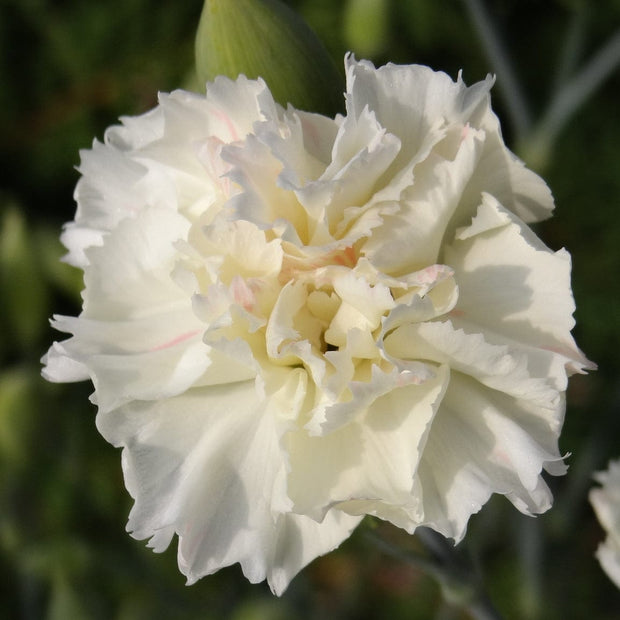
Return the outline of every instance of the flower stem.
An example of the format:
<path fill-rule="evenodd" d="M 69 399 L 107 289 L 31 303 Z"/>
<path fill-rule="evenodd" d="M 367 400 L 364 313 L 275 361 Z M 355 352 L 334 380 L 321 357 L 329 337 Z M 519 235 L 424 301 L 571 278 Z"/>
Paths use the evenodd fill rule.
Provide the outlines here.
<path fill-rule="evenodd" d="M 584 8 L 574 8 L 570 21 L 567 26 L 563 44 L 561 49 L 557 67 L 554 78 L 554 85 L 551 93 L 557 94 L 573 74 L 582 55 L 584 40 L 586 19 Z"/>
<path fill-rule="evenodd" d="M 365 537 L 383 552 L 432 576 L 441 586 L 444 597 L 449 603 L 465 609 L 474 620 L 502 620 L 501 616 L 495 608 L 483 588 L 478 573 L 455 552 L 454 545 L 441 535 L 427 528 L 420 527 L 416 531 L 417 537 L 429 553 L 423 555 L 399 547 L 378 534 L 376 530 L 367 530 Z"/>
<path fill-rule="evenodd" d="M 514 70 L 507 54 L 487 12 L 482 0 L 463 0 L 470 17 L 492 66 L 498 77 L 497 85 L 502 95 L 517 141 L 526 135 L 530 129 L 531 121 L 527 104 Z"/>
<path fill-rule="evenodd" d="M 549 149 L 557 135 L 576 111 L 593 93 L 600 85 L 620 64 L 620 29 L 608 41 L 574 77 L 558 90 L 548 106 L 546 111 L 528 141 L 541 150 Z"/>

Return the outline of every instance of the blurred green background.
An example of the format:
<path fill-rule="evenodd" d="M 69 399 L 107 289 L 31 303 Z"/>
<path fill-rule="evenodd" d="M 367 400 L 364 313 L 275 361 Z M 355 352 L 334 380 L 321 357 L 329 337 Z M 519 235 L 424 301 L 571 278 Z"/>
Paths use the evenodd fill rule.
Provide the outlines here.
<path fill-rule="evenodd" d="M 140 619 L 266 620 L 331 618 L 454 619 L 468 616 L 442 600 L 440 589 L 429 577 L 382 554 L 357 533 L 336 552 L 316 561 L 296 578 L 282 599 L 273 599 L 265 585 L 250 586 L 234 566 L 187 588 L 176 568 L 175 548 L 158 557 L 123 531 L 131 501 L 123 486 L 119 453 L 97 434 L 89 385 L 52 386 L 41 379 L 39 358 L 58 335 L 46 323 L 51 313 L 78 314 L 80 305 L 81 274 L 58 261 L 63 251 L 57 239 L 62 223 L 74 217 L 73 188 L 77 180 L 78 149 L 85 148 L 121 115 L 142 113 L 155 104 L 157 90 L 198 87 L 192 74 L 194 34 L 202 6 L 201 0 L 1 0 L 0 11 L 0 473 L 0 618 L 29 620 Z M 620 454 L 620 71 L 615 70 L 580 108 L 543 152 L 528 130 L 515 123 L 502 96 L 503 74 L 494 88 L 494 107 L 503 120 L 505 141 L 545 176 L 557 200 L 556 216 L 537 230 L 551 248 L 567 247 L 573 256 L 578 343 L 599 366 L 597 373 L 572 378 L 561 450 L 571 453 L 569 475 L 551 482 L 557 499 L 552 511 L 537 519 L 524 518 L 501 498 L 495 498 L 471 520 L 469 536 L 458 548 L 480 565 L 491 597 L 506 619 L 620 619 L 620 593 L 603 573 L 592 555 L 603 534 L 586 500 L 592 473 Z M 461 68 L 468 84 L 496 70 L 482 44 L 465 0 L 290 0 L 319 34 L 340 67 L 346 49 L 377 62 L 424 63 L 455 76 Z M 513 63 L 534 127 L 556 89 L 566 83 L 620 28 L 620 0 L 486 0 L 489 16 Z M 417 544 L 397 532 L 389 531 L 402 544 Z"/>

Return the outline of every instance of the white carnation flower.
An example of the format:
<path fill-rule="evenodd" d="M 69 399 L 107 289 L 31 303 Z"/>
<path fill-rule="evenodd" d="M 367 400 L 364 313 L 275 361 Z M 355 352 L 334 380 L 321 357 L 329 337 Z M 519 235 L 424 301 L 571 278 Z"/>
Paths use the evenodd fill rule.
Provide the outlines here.
<path fill-rule="evenodd" d="M 599 545 L 596 555 L 602 567 L 614 584 L 620 588 L 620 459 L 609 463 L 607 471 L 595 473 L 595 479 L 603 486 L 591 489 L 589 497 L 599 521 L 607 534 L 605 541 Z"/>
<path fill-rule="evenodd" d="M 495 492 L 505 495 L 524 514 L 545 512 L 553 500 L 540 472 L 565 473 L 558 446 L 568 374 L 591 367 L 571 338 L 573 309 L 568 252 L 551 252 L 525 224 L 550 216 L 554 204 L 548 187 L 505 147 L 489 98 L 492 78 L 471 87 L 422 66 L 374 66 L 347 58 L 346 116 L 333 119 L 276 105 L 263 81 L 215 79 L 204 96 L 181 91 L 161 95 L 157 109 L 107 130 L 104 142 L 82 153 L 76 217 L 63 234 L 69 261 L 85 270 L 84 308 L 79 318 L 56 316 L 53 325 L 73 337 L 51 346 L 43 374 L 52 381 L 93 380 L 98 428 L 107 440 L 122 448 L 126 486 L 135 500 L 127 528 L 159 552 L 179 535 L 178 564 L 190 583 L 237 561 L 251 582 L 266 580 L 278 595 L 305 564 L 342 543 L 365 515 L 375 515 L 411 532 L 423 524 L 459 541 L 469 519 Z"/>

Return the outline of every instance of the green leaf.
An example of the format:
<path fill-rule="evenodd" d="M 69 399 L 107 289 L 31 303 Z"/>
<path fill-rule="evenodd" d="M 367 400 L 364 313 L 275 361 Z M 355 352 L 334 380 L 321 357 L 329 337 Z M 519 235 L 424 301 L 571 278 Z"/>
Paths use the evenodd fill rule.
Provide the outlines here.
<path fill-rule="evenodd" d="M 13 368 L 0 373 L 0 463 L 7 475 L 11 472 L 13 467 L 27 463 L 31 455 L 31 432 L 34 425 L 33 415 L 36 411 L 33 393 L 36 382 L 40 380 L 38 375 L 25 368 Z"/>
<path fill-rule="evenodd" d="M 86 620 L 92 616 L 88 612 L 78 589 L 74 587 L 60 570 L 56 572 L 53 583 L 50 603 L 47 612 L 47 620 L 67 620 L 73 618 L 82 620 Z"/>
<path fill-rule="evenodd" d="M 2 298 L 2 307 L 5 335 L 22 351 L 30 350 L 36 346 L 43 331 L 47 326 L 46 318 L 48 314 L 48 287 L 42 276 L 37 260 L 36 250 L 31 231 L 28 229 L 24 216 L 16 206 L 10 205 L 4 212 L 0 225 L 0 294 Z"/>

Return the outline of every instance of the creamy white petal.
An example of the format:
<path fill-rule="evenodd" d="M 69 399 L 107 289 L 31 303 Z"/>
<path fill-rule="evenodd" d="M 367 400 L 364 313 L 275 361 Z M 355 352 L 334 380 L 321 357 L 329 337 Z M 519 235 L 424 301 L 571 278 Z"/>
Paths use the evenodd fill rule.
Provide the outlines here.
<path fill-rule="evenodd" d="M 324 402 L 312 412 L 312 417 L 305 427 L 312 435 L 323 435 L 331 433 L 340 428 L 347 426 L 352 420 L 360 418 L 372 403 L 382 396 L 400 388 L 410 385 L 419 385 L 436 377 L 435 372 L 432 366 L 418 362 L 411 364 L 402 363 L 387 372 L 382 370 L 375 364 L 370 364 L 370 370 L 366 371 L 367 365 L 362 366 L 366 372 L 360 372 L 361 363 L 356 364 L 351 364 L 351 375 L 344 389 L 337 389 L 338 383 L 336 378 L 332 377 L 326 382 L 327 387 L 331 388 L 331 394 L 336 394 L 338 398 L 328 402 Z M 344 361 L 334 354 L 330 358 L 334 364 L 345 365 Z"/>
<path fill-rule="evenodd" d="M 275 552 L 272 567 L 268 570 L 267 580 L 274 594 L 281 595 L 292 579 L 301 569 L 315 558 L 332 550 L 349 537 L 364 516 L 353 516 L 338 510 L 330 510 L 320 523 L 304 515 L 298 515 L 293 513 L 282 516 L 277 524 L 278 535 L 274 545 Z"/>
<path fill-rule="evenodd" d="M 176 305 L 187 306 L 189 301 L 184 291 L 170 278 L 177 256 L 174 243 L 188 234 L 189 222 L 180 215 L 165 209 L 149 209 L 141 212 L 135 218 L 123 220 L 105 239 L 104 245 L 86 250 L 91 265 L 85 271 L 84 311 L 82 315 L 88 318 L 104 320 L 126 320 L 169 310 Z"/>
<path fill-rule="evenodd" d="M 307 562 L 330 550 L 348 536 L 359 519 L 333 514 L 320 523 L 310 521 L 307 517 L 284 514 L 287 505 L 284 492 L 286 456 L 280 447 L 278 431 L 273 417 L 265 413 L 266 403 L 258 401 L 254 382 L 244 382 L 231 386 L 189 390 L 184 396 L 152 403 L 134 403 L 97 417 L 98 428 L 109 441 L 124 448 L 123 465 L 127 487 L 135 500 L 127 528 L 138 539 L 149 538 L 156 549 L 163 550 L 173 530 L 179 537 L 179 566 L 190 583 L 225 566 L 239 562 L 248 580 L 256 583 L 268 577 L 273 589 L 281 593 L 291 579 Z"/>
<path fill-rule="evenodd" d="M 350 331 L 355 329 L 365 333 L 370 333 L 379 327 L 382 316 L 394 307 L 394 301 L 389 288 L 383 285 L 370 286 L 363 278 L 356 278 L 352 272 L 348 272 L 334 280 L 334 290 L 341 301 L 340 305 L 324 335 L 325 341 L 329 344 L 337 346 L 344 346 L 347 342 L 347 338 Z"/>
<path fill-rule="evenodd" d="M 290 461 L 289 494 L 295 504 L 295 510 L 320 519 L 330 507 L 346 503 L 361 500 L 367 513 L 396 520 L 401 527 L 407 522 L 412 523 L 410 513 L 419 510 L 419 497 L 412 493 L 415 472 L 437 409 L 448 381 L 448 370 L 437 368 L 434 378 L 421 383 L 403 381 L 393 383 L 390 390 L 377 393 L 372 399 L 360 400 L 358 416 L 355 421 L 322 436 L 311 436 L 304 430 L 289 433 L 285 439 Z M 349 504 L 347 509 L 354 510 L 354 504 Z"/>
<path fill-rule="evenodd" d="M 528 415 L 519 400 L 484 388 L 469 377 L 454 372 L 443 401 L 435 417 L 418 470 L 423 497 L 424 515 L 422 525 L 427 525 L 458 541 L 464 536 L 469 517 L 478 511 L 493 493 L 504 494 L 520 511 L 530 514 L 543 512 L 551 506 L 551 493 L 539 474 L 543 468 L 549 468 L 554 473 L 562 473 L 554 464 L 562 460 L 556 448 L 540 444 L 536 435 L 531 435 L 519 422 Z"/>
<path fill-rule="evenodd" d="M 243 146 L 233 145 L 226 147 L 221 155 L 232 167 L 229 177 L 243 189 L 242 193 L 232 199 L 229 204 L 231 219 L 240 219 L 255 223 L 261 229 L 269 228 L 275 223 L 282 222 L 287 234 L 283 236 L 286 240 L 300 244 L 300 239 L 308 241 L 310 233 L 307 215 L 294 193 L 281 187 L 274 181 L 283 170 L 282 163 L 274 157 L 267 146 L 251 135 L 245 141 Z"/>
<path fill-rule="evenodd" d="M 221 76 L 207 86 L 207 96 L 178 89 L 170 94 L 160 93 L 159 102 L 164 118 L 164 139 L 169 143 L 190 145 L 195 141 L 212 136 L 216 137 L 227 143 L 240 140 L 250 133 L 254 122 L 260 120 L 263 116 L 260 109 L 259 97 L 266 92 L 265 84 L 261 81 L 248 80 L 242 75 L 236 82 Z"/>
<path fill-rule="evenodd" d="M 101 322 L 81 318 L 57 317 L 54 324 L 60 330 L 72 333 L 73 337 L 63 342 L 57 350 L 62 352 L 65 374 L 74 365 L 76 369 L 86 369 L 95 387 L 94 399 L 101 410 L 108 410 L 132 399 L 156 399 L 184 392 L 200 378 L 211 363 L 211 358 L 208 347 L 202 341 L 203 326 L 190 311 L 146 318 L 138 321 L 124 322 Z M 47 360 L 50 375 L 56 375 L 61 371 L 52 362 L 58 354 Z"/>
<path fill-rule="evenodd" d="M 179 557 L 181 568 L 190 581 L 235 562 L 241 563 L 248 578 L 257 582 L 265 578 L 270 550 L 269 539 L 273 534 L 272 498 L 281 496 L 276 490 L 285 464 L 278 446 L 278 438 L 270 418 L 263 413 L 264 405 L 257 401 L 254 382 L 243 382 L 232 386 L 195 389 L 177 398 L 149 403 L 134 403 L 119 410 L 98 416 L 98 427 L 107 439 L 116 445 L 125 446 L 124 470 L 128 488 L 136 500 L 129 519 L 128 528 L 136 538 L 150 537 L 162 528 L 174 527 L 180 538 Z"/>
<path fill-rule="evenodd" d="M 400 149 L 400 141 L 398 137 L 387 132 L 377 121 L 373 113 L 366 108 L 357 116 L 348 116 L 341 125 L 334 143 L 331 161 L 317 184 L 298 192 L 301 202 L 306 206 L 312 204 L 316 190 L 320 188 L 324 191 L 318 191 L 319 198 L 326 189 L 330 190 L 324 200 L 329 230 L 334 231 L 341 220 L 345 209 L 350 209 L 356 206 L 362 206 L 369 201 L 375 191 L 379 188 L 378 184 L 382 175 L 392 163 Z"/>
<path fill-rule="evenodd" d="M 72 382 L 85 380 L 90 378 L 89 370 L 87 366 L 74 359 L 62 343 L 55 342 L 41 360 L 44 365 L 42 372 L 43 377 L 52 382 Z"/>
<path fill-rule="evenodd" d="M 487 343 L 482 334 L 468 334 L 461 330 L 456 330 L 450 322 L 433 322 L 401 325 L 384 339 L 385 351 L 395 358 L 432 360 L 437 363 L 446 364 L 455 370 L 469 375 L 490 388 L 501 391 L 512 396 L 535 402 L 542 408 L 555 408 L 559 399 L 557 390 L 547 381 L 546 375 L 541 377 L 534 374 L 528 366 L 528 358 L 526 354 L 506 346 L 499 346 Z"/>
<path fill-rule="evenodd" d="M 54 325 L 74 336 L 63 344 L 63 355 L 86 367 L 95 386 L 95 400 L 102 410 L 108 410 L 132 399 L 155 399 L 183 392 L 198 380 L 210 363 L 208 349 L 201 340 L 205 326 L 193 312 L 191 300 L 170 277 L 176 258 L 174 242 L 186 235 L 189 225 L 185 219 L 169 210 L 152 208 L 139 213 L 135 218 L 123 220 L 105 239 L 102 246 L 87 250 L 90 262 L 85 275 L 84 311 L 79 318 L 57 317 Z"/>
<path fill-rule="evenodd" d="M 303 283 L 297 283 L 287 285 L 283 288 L 273 309 L 266 331 L 265 337 L 268 357 L 276 364 L 295 366 L 303 363 L 312 375 L 314 382 L 321 385 L 325 372 L 325 362 L 319 352 L 320 322 L 307 311 L 306 304 L 308 293 Z"/>
<path fill-rule="evenodd" d="M 104 136 L 104 143 L 121 151 L 130 151 L 139 149 L 159 139 L 163 136 L 165 123 L 162 108 L 158 106 L 146 113 L 138 116 L 123 116 L 120 118 L 121 124 L 112 126 L 107 129 Z"/>
<path fill-rule="evenodd" d="M 289 109 L 282 116 L 283 129 L 274 123 L 263 123 L 255 127 L 256 134 L 282 164 L 283 168 L 278 178 L 280 185 L 286 189 L 294 190 L 305 186 L 321 176 L 330 161 L 334 141 L 338 132 L 338 124 L 332 119 L 316 114 Z"/>
<path fill-rule="evenodd" d="M 400 275 L 420 270 L 441 260 L 440 251 L 446 228 L 459 204 L 463 190 L 474 170 L 481 151 L 481 137 L 471 131 L 462 138 L 453 160 L 435 154 L 413 169 L 411 186 L 402 191 L 399 212 L 384 216 L 384 222 L 364 245 L 364 253 L 375 266 L 386 273 Z"/>
<path fill-rule="evenodd" d="M 281 244 L 278 238 L 268 242 L 263 231 L 247 221 L 226 222 L 218 221 L 208 226 L 201 228 L 201 235 L 196 234 L 192 239 L 194 250 L 198 251 L 202 257 L 209 258 L 215 263 L 214 275 L 220 281 L 228 285 L 235 277 L 263 279 L 270 278 L 277 278 L 280 272 L 282 264 L 282 253 Z"/>
<path fill-rule="evenodd" d="M 78 205 L 75 219 L 76 223 L 103 230 L 111 230 L 123 218 L 134 214 L 146 202 L 135 184 L 146 172 L 145 166 L 136 161 L 128 154 L 94 141 L 91 149 L 81 151 L 81 160 L 78 170 L 82 175 L 76 187 L 74 197 Z"/>
<path fill-rule="evenodd" d="M 596 556 L 605 572 L 617 587 L 620 588 L 620 544 L 613 541 L 607 541 L 600 544 L 596 552 Z"/>
<path fill-rule="evenodd" d="M 572 314 L 575 307 L 570 286 L 570 257 L 566 251 L 551 252 L 518 218 L 504 209 L 492 196 L 486 194 L 470 227 L 458 231 L 456 241 L 446 246 L 444 259 L 458 274 L 459 300 L 452 313 L 452 322 L 468 331 L 483 331 L 488 339 L 511 343 L 530 350 L 530 363 L 538 366 L 537 372 L 553 377 L 559 390 L 565 390 L 567 372 L 573 372 L 592 367 L 576 346 L 570 332 L 574 325 Z"/>
<path fill-rule="evenodd" d="M 357 62 L 349 56 L 347 62 L 347 113 L 358 115 L 366 105 L 376 116 L 380 124 L 403 141 L 399 161 L 409 161 L 424 142 L 429 131 L 437 119 L 449 119 L 464 124 L 469 120 L 476 120 L 489 109 L 489 91 L 494 81 L 491 77 L 470 87 L 466 87 L 460 79 L 455 83 L 446 73 L 435 72 L 427 67 L 419 65 L 400 66 L 389 64 L 377 69 L 368 61 Z"/>
<path fill-rule="evenodd" d="M 488 113 L 480 125 L 487 135 L 483 151 L 480 157 L 476 171 L 464 193 L 462 203 L 465 208 L 459 213 L 461 225 L 465 222 L 465 218 L 474 214 L 468 209 L 479 204 L 480 196 L 485 192 L 494 195 L 505 207 L 509 209 L 525 222 L 536 222 L 550 217 L 554 208 L 554 202 L 550 189 L 541 177 L 531 170 L 508 149 L 503 142 L 498 120 L 495 114 Z"/>
<path fill-rule="evenodd" d="M 123 153 L 112 149 L 94 140 L 92 149 L 81 151 L 81 162 L 78 169 L 82 175 L 75 189 L 74 197 L 78 205 L 74 221 L 66 225 L 61 240 L 69 251 L 64 260 L 83 269 L 89 262 L 84 253 L 88 247 L 101 244 L 104 233 L 112 229 L 124 218 L 134 216 L 145 204 L 145 198 L 136 187 L 137 182 L 146 172 L 146 168 Z"/>

